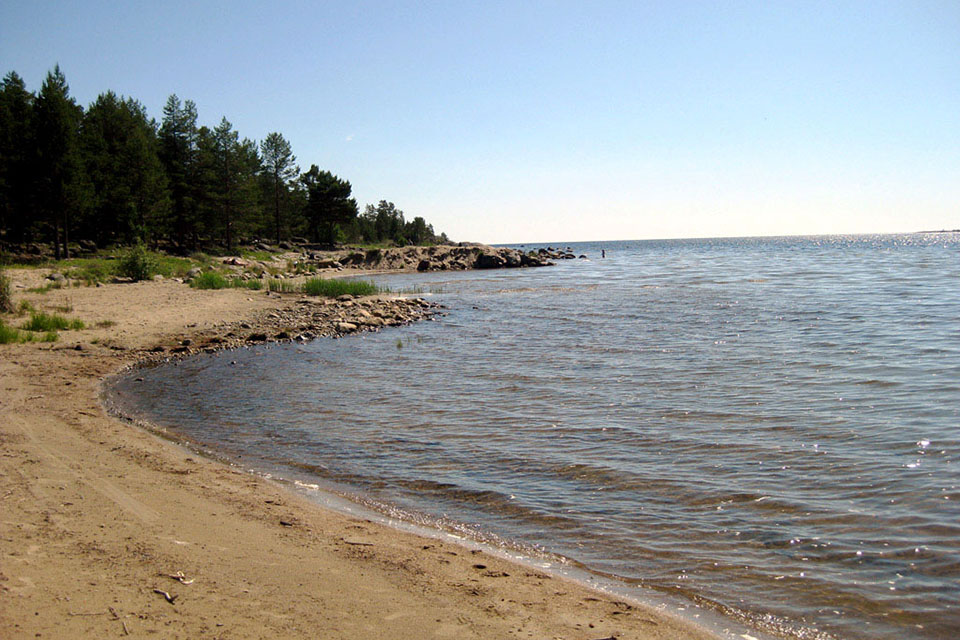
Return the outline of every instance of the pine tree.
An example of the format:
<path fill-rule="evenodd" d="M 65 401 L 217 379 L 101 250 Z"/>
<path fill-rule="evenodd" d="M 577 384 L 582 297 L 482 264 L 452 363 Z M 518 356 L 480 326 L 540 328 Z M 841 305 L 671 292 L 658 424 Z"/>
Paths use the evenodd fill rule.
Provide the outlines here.
<path fill-rule="evenodd" d="M 325 228 L 328 245 L 335 244 L 337 226 L 351 222 L 357 215 L 357 205 L 355 199 L 350 198 L 352 188 L 349 181 L 343 180 L 327 171 L 320 171 L 316 165 L 312 165 L 309 171 L 301 175 L 301 182 L 307 192 L 307 204 L 304 212 L 313 242 L 320 242 L 321 228 Z"/>
<path fill-rule="evenodd" d="M 184 249 L 189 239 L 191 246 L 196 247 L 198 239 L 198 212 L 196 198 L 199 185 L 197 113 L 194 101 L 188 100 L 182 103 L 174 93 L 168 99 L 163 111 L 164 115 L 159 133 L 160 145 L 160 158 L 165 168 L 171 200 L 168 230 L 175 239 L 180 249 Z"/>
<path fill-rule="evenodd" d="M 27 239 L 31 224 L 30 184 L 32 180 L 31 167 L 33 143 L 32 136 L 32 112 L 34 100 L 33 94 L 27 91 L 23 79 L 15 72 L 9 72 L 0 83 L 0 233 L 4 234 L 7 240 L 19 243 Z"/>
<path fill-rule="evenodd" d="M 35 179 L 35 191 L 36 201 L 44 217 L 54 228 L 55 258 L 69 257 L 69 244 L 72 215 L 78 209 L 83 177 L 78 147 L 78 127 L 83 114 L 82 110 L 69 95 L 69 87 L 58 65 L 47 75 L 35 103 L 33 129 L 36 152 Z"/>
<path fill-rule="evenodd" d="M 100 244 L 114 240 L 129 243 L 147 240 L 148 231 L 155 231 L 157 219 L 166 201 L 165 177 L 158 155 L 158 145 L 155 124 L 147 119 L 145 108 L 133 98 L 124 100 L 109 90 L 98 97 L 85 114 L 80 137 L 86 171 L 91 188 L 91 224 L 86 233 Z"/>
<path fill-rule="evenodd" d="M 282 204 L 286 203 L 289 193 L 289 184 L 298 176 L 300 171 L 290 145 L 280 133 L 270 133 L 259 145 L 263 163 L 263 173 L 268 176 L 271 190 L 275 237 L 277 244 L 281 242 L 282 214 Z"/>
<path fill-rule="evenodd" d="M 257 176 L 261 168 L 256 145 L 248 139 L 239 140 L 239 135 L 225 117 L 215 129 L 202 137 L 202 155 L 208 189 L 204 204 L 208 213 L 207 226 L 210 232 L 220 234 L 228 251 L 232 250 L 237 236 L 248 228 L 255 220 L 257 213 Z"/>

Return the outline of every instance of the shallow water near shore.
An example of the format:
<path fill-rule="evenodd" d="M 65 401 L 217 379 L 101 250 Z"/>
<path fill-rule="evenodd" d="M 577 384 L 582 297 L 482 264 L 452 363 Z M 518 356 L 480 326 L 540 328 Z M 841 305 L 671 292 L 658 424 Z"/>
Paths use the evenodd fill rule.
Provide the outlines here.
<path fill-rule="evenodd" d="M 570 245 L 590 260 L 570 260 L 542 269 L 387 275 L 375 280 L 397 290 L 414 287 L 450 308 L 447 316 L 394 331 L 222 353 L 144 370 L 118 380 L 111 393 L 126 411 L 206 445 L 251 467 L 299 480 L 332 483 L 371 505 L 492 541 L 560 554 L 598 573 L 703 604 L 762 628 L 800 638 L 955 638 L 960 619 L 960 234 L 616 242 Z"/>

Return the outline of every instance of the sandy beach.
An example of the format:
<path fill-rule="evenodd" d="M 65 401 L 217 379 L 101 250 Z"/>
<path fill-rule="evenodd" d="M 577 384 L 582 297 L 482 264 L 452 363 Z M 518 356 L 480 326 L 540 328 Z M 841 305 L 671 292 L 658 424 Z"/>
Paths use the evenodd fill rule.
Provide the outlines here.
<path fill-rule="evenodd" d="M 103 378 L 152 354 L 166 354 L 186 341 L 198 348 L 226 332 L 226 324 L 272 334 L 278 323 L 314 301 L 240 290 L 201 291 L 170 281 L 55 289 L 44 295 L 24 293 L 41 282 L 44 271 L 13 270 L 15 300 L 29 300 L 37 309 L 71 308 L 68 316 L 83 319 L 88 329 L 61 332 L 59 342 L 0 345 L 0 549 L 0 624 L 4 638 L 69 638 L 143 636 L 182 638 L 520 638 L 585 640 L 643 638 L 708 638 L 714 636 L 661 610 L 620 601 L 572 582 L 450 543 L 407 533 L 323 508 L 273 482 L 202 457 L 174 443 L 107 415 L 98 396 Z"/>

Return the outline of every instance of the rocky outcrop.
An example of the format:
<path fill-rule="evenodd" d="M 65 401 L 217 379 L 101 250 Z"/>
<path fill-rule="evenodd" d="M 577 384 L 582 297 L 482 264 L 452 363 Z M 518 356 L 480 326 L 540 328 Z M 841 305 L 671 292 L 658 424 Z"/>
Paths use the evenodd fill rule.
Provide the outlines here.
<path fill-rule="evenodd" d="M 253 320 L 233 321 L 227 320 L 219 324 L 216 330 L 177 340 L 173 344 L 159 345 L 151 349 L 146 357 L 150 360 L 164 359 L 172 356 L 179 357 L 202 352 L 207 353 L 267 342 L 302 342 L 322 337 L 339 337 L 360 332 L 377 331 L 385 327 L 404 325 L 445 313 L 441 305 L 419 298 L 358 297 L 344 295 L 334 300 L 302 297 L 294 299 L 278 294 L 267 294 L 278 299 L 278 307 Z"/>
<path fill-rule="evenodd" d="M 301 263 L 319 268 L 339 266 L 378 270 L 400 270 L 433 271 L 528 267 L 547 266 L 552 264 L 547 257 L 535 252 L 525 252 L 515 249 L 494 247 L 485 245 L 464 243 L 457 245 L 441 245 L 426 247 L 412 247 L 373 249 L 363 251 L 351 250 L 336 252 L 306 252 L 300 258 Z"/>

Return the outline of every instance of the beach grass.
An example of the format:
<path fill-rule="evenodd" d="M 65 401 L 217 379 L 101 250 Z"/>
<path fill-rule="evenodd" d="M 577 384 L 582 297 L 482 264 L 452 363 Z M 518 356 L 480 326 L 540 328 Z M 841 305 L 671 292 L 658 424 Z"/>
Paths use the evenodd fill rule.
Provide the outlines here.
<path fill-rule="evenodd" d="M 59 337 L 56 331 L 47 331 L 41 336 L 12 327 L 8 326 L 0 319 L 0 344 L 10 344 L 32 342 L 53 342 L 57 341 Z"/>
<path fill-rule="evenodd" d="M 295 293 L 299 291 L 295 283 L 291 281 L 282 279 L 271 279 L 267 281 L 268 291 L 276 293 Z"/>
<path fill-rule="evenodd" d="M 50 281 L 39 287 L 30 288 L 26 290 L 29 293 L 45 294 L 52 290 L 64 288 L 62 284 L 58 282 Z"/>
<path fill-rule="evenodd" d="M 231 287 L 228 279 L 218 272 L 212 271 L 208 271 L 199 274 L 190 281 L 190 287 L 198 289 L 222 289 Z"/>
<path fill-rule="evenodd" d="M 24 331 L 39 332 L 53 332 L 61 330 L 76 330 L 83 329 L 85 325 L 80 319 L 69 319 L 63 316 L 56 314 L 49 314 L 42 312 L 32 312 L 29 320 L 19 327 Z"/>
<path fill-rule="evenodd" d="M 245 280 L 241 278 L 228 278 L 216 271 L 208 271 L 200 274 L 190 281 L 190 286 L 199 289 L 215 289 L 238 288 L 260 291 L 263 287 L 263 283 L 259 280 L 253 279 L 249 280 Z"/>
<path fill-rule="evenodd" d="M 359 280 L 345 280 L 314 278 L 310 278 L 303 283 L 303 293 L 313 296 L 336 297 L 346 294 L 361 296 L 375 295 L 384 291 L 371 282 Z"/>
<path fill-rule="evenodd" d="M 12 312 L 14 309 L 12 294 L 12 287 L 10 279 L 3 270 L 0 270 L 0 313 L 7 312 Z"/>

